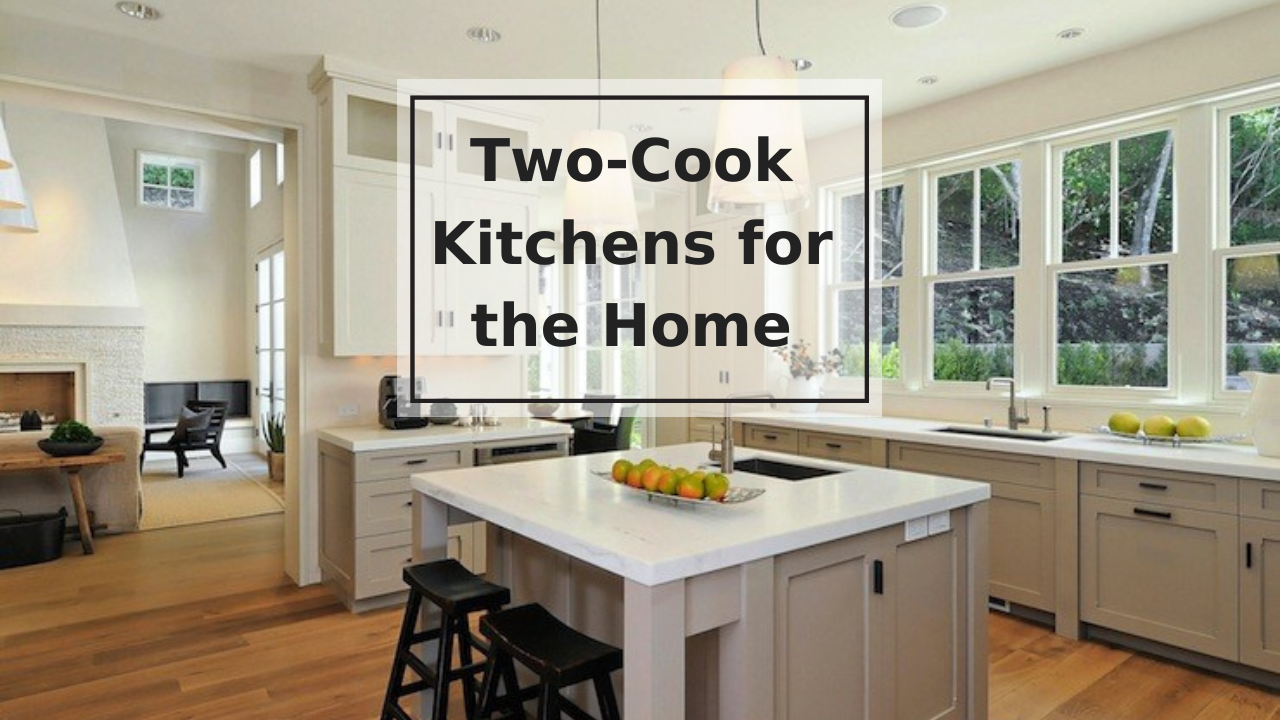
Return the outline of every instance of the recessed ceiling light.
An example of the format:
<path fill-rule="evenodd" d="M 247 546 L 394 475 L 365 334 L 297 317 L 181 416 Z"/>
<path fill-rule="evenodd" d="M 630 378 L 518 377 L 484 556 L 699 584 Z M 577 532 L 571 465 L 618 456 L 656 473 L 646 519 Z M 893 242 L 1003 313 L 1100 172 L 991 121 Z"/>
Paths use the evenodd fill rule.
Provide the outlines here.
<path fill-rule="evenodd" d="M 891 22 L 898 27 L 909 29 L 917 29 L 934 24 L 942 20 L 946 14 L 946 10 L 938 5 L 928 4 L 918 4 L 903 7 L 895 11 L 890 18 Z"/>
<path fill-rule="evenodd" d="M 130 17 L 138 20 L 147 21 L 157 20 L 161 18 L 161 14 L 159 10 L 155 8 L 139 2 L 118 2 L 115 7 L 120 12 Z"/>
<path fill-rule="evenodd" d="M 939 82 L 939 78 L 934 75 L 926 75 L 918 78 L 917 83 L 924 85 L 934 85 Z"/>
<path fill-rule="evenodd" d="M 797 72 L 803 72 L 812 68 L 814 63 L 809 59 L 801 57 L 797 57 L 792 60 L 792 64 Z"/>
<path fill-rule="evenodd" d="M 486 26 L 474 26 L 469 28 L 466 32 L 467 37 L 472 40 L 482 44 L 489 44 L 498 42 L 502 36 L 497 30 Z"/>
<path fill-rule="evenodd" d="M 1064 40 L 1072 40 L 1081 37 L 1086 31 L 1082 28 L 1074 27 L 1076 28 L 1069 28 L 1062 31 L 1057 34 L 1057 38 Z"/>
<path fill-rule="evenodd" d="M 653 126 L 643 123 L 636 123 L 629 126 L 630 130 L 637 133 L 647 133 L 653 130 Z"/>

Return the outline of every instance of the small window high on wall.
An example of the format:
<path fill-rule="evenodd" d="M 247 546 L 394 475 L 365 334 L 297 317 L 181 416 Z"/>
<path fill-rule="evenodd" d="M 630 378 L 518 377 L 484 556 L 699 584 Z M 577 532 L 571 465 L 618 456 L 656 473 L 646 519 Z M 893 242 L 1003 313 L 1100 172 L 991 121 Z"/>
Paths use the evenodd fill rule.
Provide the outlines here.
<path fill-rule="evenodd" d="M 144 152 L 139 154 L 139 204 L 144 207 L 190 211 L 201 211 L 202 171 L 201 163 L 196 159 Z"/>
<path fill-rule="evenodd" d="M 262 196 L 262 174 L 261 149 L 254 151 L 249 159 L 249 203 L 250 207 L 255 207 L 261 202 Z"/>

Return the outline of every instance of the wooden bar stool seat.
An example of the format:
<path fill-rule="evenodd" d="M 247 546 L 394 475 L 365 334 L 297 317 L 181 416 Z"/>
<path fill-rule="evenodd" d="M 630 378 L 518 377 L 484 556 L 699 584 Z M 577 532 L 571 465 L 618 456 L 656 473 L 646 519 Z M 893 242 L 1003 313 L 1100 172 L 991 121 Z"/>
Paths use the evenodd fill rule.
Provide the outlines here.
<path fill-rule="evenodd" d="M 523 718 L 522 702 L 538 697 L 537 720 L 558 720 L 564 712 L 577 720 L 595 720 L 592 716 L 560 694 L 566 688 L 587 681 L 594 683 L 602 720 L 620 720 L 620 714 L 610 678 L 611 673 L 623 667 L 623 653 L 621 649 L 596 640 L 565 625 L 541 605 L 530 604 L 487 615 L 480 622 L 481 633 L 490 641 L 490 651 L 479 713 L 479 718 L 488 718 L 499 709 L 505 710 L 507 718 Z M 538 686 L 521 690 L 518 686 L 514 661 L 518 661 L 539 677 Z M 498 684 L 505 685 L 506 694 L 500 694 Z"/>
<path fill-rule="evenodd" d="M 485 656 L 489 654 L 486 645 L 477 642 L 470 631 L 469 614 L 477 612 L 495 612 L 510 602 L 510 592 L 507 588 L 487 582 L 470 572 L 455 560 L 449 559 L 404 568 L 403 579 L 410 589 L 381 716 L 381 720 L 413 720 L 399 704 L 402 697 L 429 690 L 433 693 L 431 719 L 446 720 L 448 711 L 449 687 L 455 681 L 463 682 L 466 717 L 470 719 L 476 716 L 478 692 L 476 677 L 485 667 L 485 662 L 474 660 L 473 651 Z M 417 623 L 424 599 L 440 608 L 441 618 L 439 627 L 417 632 Z M 413 652 L 413 646 L 434 640 L 439 640 L 434 668 Z M 412 669 L 420 680 L 409 683 L 405 682 L 405 669 Z M 451 667 L 455 640 L 458 647 L 460 666 Z"/>

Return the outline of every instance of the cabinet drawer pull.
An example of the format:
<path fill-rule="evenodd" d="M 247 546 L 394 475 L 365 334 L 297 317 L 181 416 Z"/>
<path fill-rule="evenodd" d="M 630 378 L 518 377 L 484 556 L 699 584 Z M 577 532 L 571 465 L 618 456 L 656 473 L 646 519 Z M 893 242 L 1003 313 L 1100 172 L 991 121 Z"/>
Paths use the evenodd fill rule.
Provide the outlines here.
<path fill-rule="evenodd" d="M 411 466 L 426 464 L 429 462 L 429 459 L 424 458 L 420 459 L 417 459 L 405 461 L 404 465 Z"/>
<path fill-rule="evenodd" d="M 1166 491 L 1168 490 L 1168 486 L 1160 483 L 1144 482 L 1139 482 L 1139 487 L 1145 489 L 1151 490 Z"/>
<path fill-rule="evenodd" d="M 412 500 L 404 502 L 404 507 L 409 508 L 411 508 L 413 504 Z"/>
<path fill-rule="evenodd" d="M 767 440 L 772 441 L 776 441 L 779 437 L 775 434 L 763 434 L 762 437 Z"/>
<path fill-rule="evenodd" d="M 876 559 L 873 563 L 873 593 L 879 595 L 883 595 L 884 591 L 884 568 L 883 561 Z"/>
<path fill-rule="evenodd" d="M 841 443 L 827 442 L 826 447 L 830 449 L 837 450 L 841 449 L 843 446 Z"/>
<path fill-rule="evenodd" d="M 1253 545 L 1251 541 L 1246 544 L 1246 568 L 1250 570 L 1253 566 Z"/>
<path fill-rule="evenodd" d="M 1164 519 L 1172 519 L 1172 512 L 1152 510 L 1138 507 L 1135 507 L 1132 512 L 1136 515 L 1154 517 Z"/>
<path fill-rule="evenodd" d="M 407 565 L 412 564 L 413 560 L 412 558 L 407 558 L 402 564 Z"/>

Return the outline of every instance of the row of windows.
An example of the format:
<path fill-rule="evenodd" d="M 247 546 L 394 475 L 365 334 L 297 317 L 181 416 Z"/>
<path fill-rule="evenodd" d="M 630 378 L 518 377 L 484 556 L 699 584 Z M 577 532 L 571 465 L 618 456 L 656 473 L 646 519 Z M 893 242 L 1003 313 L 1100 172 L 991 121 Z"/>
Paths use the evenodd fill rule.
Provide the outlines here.
<path fill-rule="evenodd" d="M 1015 158 L 962 169 L 928 173 L 920 230 L 908 238 L 906 219 L 912 185 L 889 183 L 873 193 L 871 266 L 864 275 L 863 191 L 834 192 L 828 200 L 838 231 L 837 257 L 826 268 L 828 330 L 850 357 L 862 358 L 864 277 L 868 279 L 873 315 L 871 369 L 847 364 L 845 373 L 894 379 L 902 377 L 901 332 L 927 326 L 926 382 L 980 381 L 995 375 L 1013 375 L 1017 277 L 1024 269 L 1022 162 Z M 1043 199 L 1050 226 L 1043 268 L 1048 282 L 1032 284 L 1052 309 L 1053 366 L 1050 381 L 1059 386 L 1170 388 L 1171 294 L 1179 291 L 1172 269 L 1178 257 L 1175 128 L 1149 127 L 1101 140 L 1050 144 L 1051 178 Z M 1222 275 L 1217 300 L 1222 389 L 1230 391 L 1248 387 L 1238 375 L 1249 368 L 1280 373 L 1280 105 L 1266 105 L 1224 115 L 1221 184 L 1205 178 L 1204 188 L 1222 185 L 1220 207 L 1226 213 L 1214 270 Z M 918 248 L 922 252 L 918 275 L 927 298 L 920 312 L 905 318 L 900 311 L 905 252 Z"/>

